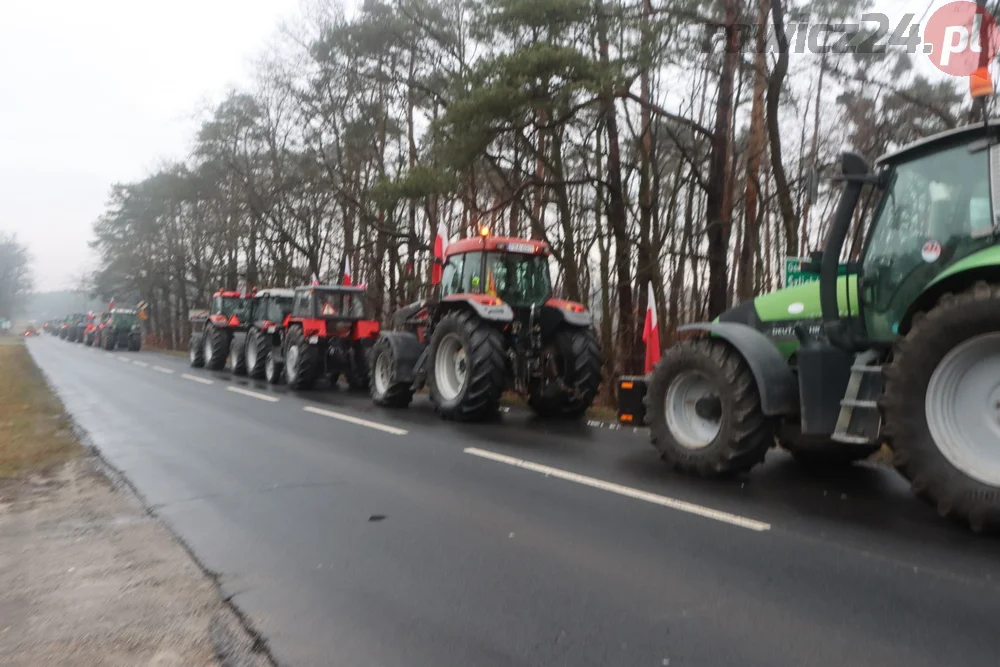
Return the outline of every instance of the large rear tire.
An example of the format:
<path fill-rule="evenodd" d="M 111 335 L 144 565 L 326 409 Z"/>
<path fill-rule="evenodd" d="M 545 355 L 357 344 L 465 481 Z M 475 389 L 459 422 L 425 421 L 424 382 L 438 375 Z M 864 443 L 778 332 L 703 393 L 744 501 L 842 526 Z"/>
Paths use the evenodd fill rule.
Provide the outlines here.
<path fill-rule="evenodd" d="M 253 379 L 263 379 L 266 375 L 266 365 L 268 356 L 270 352 L 270 341 L 266 333 L 258 329 L 253 328 L 248 333 L 246 352 L 246 363 L 247 375 Z"/>
<path fill-rule="evenodd" d="M 113 351 L 116 346 L 116 333 L 112 330 L 105 330 L 103 337 L 103 348 L 108 351 Z"/>
<path fill-rule="evenodd" d="M 910 481 L 916 494 L 936 507 L 939 514 L 966 523 L 976 532 L 1000 532 L 1000 287 L 982 282 L 956 296 L 947 293 L 924 315 L 915 316 L 911 330 L 896 342 L 891 363 L 884 370 L 885 390 L 879 402 L 883 419 L 883 433 L 894 454 L 894 467 Z"/>
<path fill-rule="evenodd" d="M 294 389 L 307 389 L 312 388 L 320 374 L 320 356 L 317 347 L 306 340 L 302 328 L 295 326 L 289 332 L 286 340 L 284 373 L 287 384 Z"/>
<path fill-rule="evenodd" d="M 204 353 L 203 334 L 196 333 L 191 336 L 189 344 L 189 358 L 190 366 L 194 368 L 203 368 L 205 362 Z"/>
<path fill-rule="evenodd" d="M 494 325 L 481 319 L 468 309 L 447 314 L 436 327 L 431 343 L 428 378 L 431 401 L 442 418 L 460 421 L 479 420 L 489 418 L 498 412 L 499 402 L 506 385 L 506 368 L 503 337 L 499 329 Z"/>
<path fill-rule="evenodd" d="M 562 382 L 570 391 L 566 391 L 551 381 L 547 387 L 539 387 L 529 395 L 528 404 L 540 417 L 573 419 L 581 417 L 592 404 L 598 392 L 601 379 L 600 345 L 592 328 L 564 328 L 557 332 L 548 351 Z M 542 364 L 548 363 L 549 357 L 545 357 Z"/>
<path fill-rule="evenodd" d="M 140 352 L 142 344 L 142 339 L 141 334 L 130 336 L 129 341 L 129 351 Z"/>
<path fill-rule="evenodd" d="M 213 326 L 209 326 L 203 335 L 204 342 L 203 346 L 204 350 L 204 365 L 207 370 L 222 370 L 224 366 L 229 352 L 230 340 L 226 330 Z"/>
<path fill-rule="evenodd" d="M 664 461 L 679 472 L 705 477 L 729 476 L 748 470 L 762 461 L 774 441 L 774 423 L 761 412 L 760 400 L 754 377 L 742 356 L 725 341 L 703 338 L 684 341 L 667 350 L 652 372 L 644 401 L 649 418 L 652 443 Z"/>
<path fill-rule="evenodd" d="M 247 373 L 246 350 L 246 337 L 237 334 L 233 336 L 229 358 L 229 364 L 231 373 L 236 376 L 243 376 Z"/>
<path fill-rule="evenodd" d="M 380 407 L 395 408 L 404 408 L 409 406 L 413 397 L 412 383 L 396 380 L 395 354 L 389 340 L 384 337 L 380 337 L 373 346 L 369 356 L 371 369 L 370 393 L 374 403 Z"/>

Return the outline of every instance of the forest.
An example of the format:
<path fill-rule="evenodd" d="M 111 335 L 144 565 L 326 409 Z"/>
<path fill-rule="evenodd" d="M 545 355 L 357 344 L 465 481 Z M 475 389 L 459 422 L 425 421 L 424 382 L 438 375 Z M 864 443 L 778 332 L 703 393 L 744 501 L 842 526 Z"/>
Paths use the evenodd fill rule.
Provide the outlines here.
<path fill-rule="evenodd" d="M 92 231 L 100 265 L 91 282 L 95 295 L 148 301 L 150 334 L 164 347 L 186 348 L 189 310 L 204 306 L 216 290 L 340 281 L 347 261 L 354 281 L 368 285 L 368 307 L 384 323 L 395 309 L 429 294 L 433 237 L 441 224 L 454 241 L 487 225 L 497 234 L 546 240 L 553 250 L 552 272 L 556 295 L 589 305 L 603 346 L 605 377 L 641 369 L 643 316 L 652 282 L 664 347 L 679 324 L 714 317 L 735 303 L 782 286 L 785 259 L 819 249 L 837 194 L 837 156 L 848 147 L 871 161 L 893 147 L 972 120 L 966 80 L 927 70 L 912 47 L 922 3 L 909 18 L 890 15 L 892 34 L 876 39 L 864 0 L 716 0 L 711 2 L 632 0 L 366 0 L 351 10 L 327 0 L 304 6 L 300 18 L 282 29 L 256 62 L 252 86 L 227 92 L 204 117 L 188 157 L 137 182 L 117 183 Z M 859 31 L 846 50 L 836 30 L 810 31 L 810 25 L 847 25 Z"/>

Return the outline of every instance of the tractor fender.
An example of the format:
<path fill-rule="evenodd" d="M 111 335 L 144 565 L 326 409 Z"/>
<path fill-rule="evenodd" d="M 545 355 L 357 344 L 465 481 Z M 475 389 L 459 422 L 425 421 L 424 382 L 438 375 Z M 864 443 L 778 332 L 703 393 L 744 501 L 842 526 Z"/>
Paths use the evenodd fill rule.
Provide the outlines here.
<path fill-rule="evenodd" d="M 394 379 L 398 382 L 413 382 L 417 373 L 417 363 L 425 349 L 424 345 L 420 343 L 416 335 L 406 331 L 382 331 L 379 336 L 380 339 L 385 339 L 392 349 L 395 366 L 394 373 Z"/>
<path fill-rule="evenodd" d="M 514 313 L 510 306 L 503 302 L 495 303 L 500 300 L 487 295 L 473 294 L 457 294 L 446 297 L 442 300 L 442 305 L 461 306 L 468 306 L 482 319 L 489 321 L 505 323 L 513 321 Z"/>
<path fill-rule="evenodd" d="M 726 341 L 742 356 L 747 363 L 754 377 L 760 398 L 763 415 L 771 416 L 796 414 L 799 410 L 798 389 L 798 382 L 787 361 L 775 345 L 762 333 L 747 325 L 734 322 L 700 323 L 678 327 L 678 331 L 702 331 Z"/>
<path fill-rule="evenodd" d="M 576 302 L 552 298 L 545 302 L 546 310 L 557 314 L 560 318 L 559 322 L 575 327 L 590 327 L 593 323 L 593 316 L 583 305 Z"/>

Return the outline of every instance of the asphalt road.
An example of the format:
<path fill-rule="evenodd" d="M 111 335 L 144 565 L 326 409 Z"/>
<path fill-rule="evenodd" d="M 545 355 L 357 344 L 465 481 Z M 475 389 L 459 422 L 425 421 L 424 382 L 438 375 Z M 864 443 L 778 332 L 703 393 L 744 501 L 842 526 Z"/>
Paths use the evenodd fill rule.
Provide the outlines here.
<path fill-rule="evenodd" d="M 546 424 L 514 409 L 492 424 L 463 425 L 439 421 L 423 399 L 405 411 L 384 411 L 343 389 L 296 393 L 220 373 L 189 369 L 185 359 L 156 353 L 106 353 L 44 336 L 27 345 L 73 416 L 110 463 L 126 474 L 156 513 L 176 531 L 262 633 L 281 664 L 407 667 L 480 666 L 723 666 L 1000 665 L 1000 541 L 973 536 L 935 517 L 888 471 L 863 466 L 834 477 L 811 477 L 778 452 L 743 480 L 721 483 L 696 482 L 665 472 L 641 433 L 576 424 Z"/>

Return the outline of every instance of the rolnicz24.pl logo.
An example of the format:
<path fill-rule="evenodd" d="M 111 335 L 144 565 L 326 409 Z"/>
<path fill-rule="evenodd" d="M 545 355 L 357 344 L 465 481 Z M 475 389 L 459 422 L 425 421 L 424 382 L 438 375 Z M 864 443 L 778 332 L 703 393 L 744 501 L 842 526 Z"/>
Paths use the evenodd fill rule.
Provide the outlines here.
<path fill-rule="evenodd" d="M 737 47 L 742 53 L 755 52 L 762 47 L 765 53 L 777 53 L 786 49 L 793 53 L 808 54 L 924 54 L 940 71 L 957 76 L 966 76 L 995 59 L 1000 48 L 1000 33 L 995 18 L 983 7 L 973 2 L 960 0 L 945 4 L 933 12 L 922 26 L 916 19 L 916 13 L 907 13 L 896 19 L 877 12 L 863 14 L 858 22 L 818 23 L 791 19 L 784 24 L 783 41 L 773 25 L 737 24 Z M 705 53 L 726 48 L 725 27 L 717 24 L 708 28 L 703 44 Z"/>

